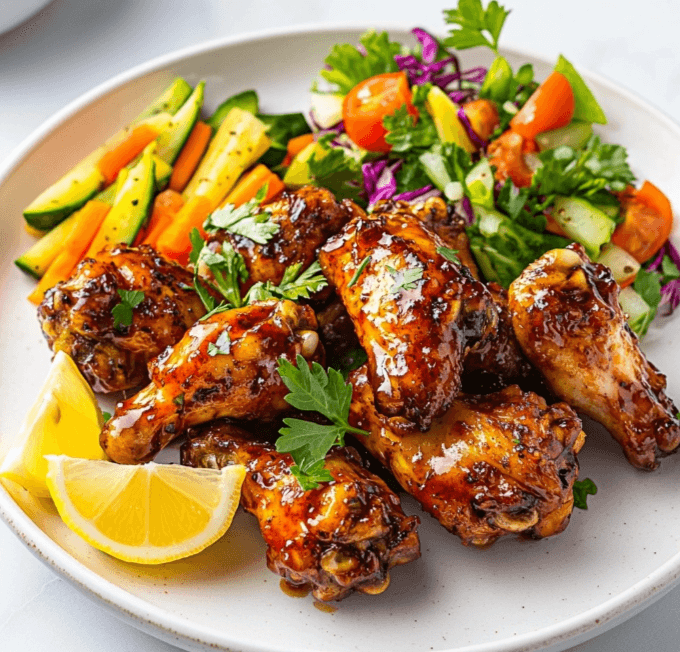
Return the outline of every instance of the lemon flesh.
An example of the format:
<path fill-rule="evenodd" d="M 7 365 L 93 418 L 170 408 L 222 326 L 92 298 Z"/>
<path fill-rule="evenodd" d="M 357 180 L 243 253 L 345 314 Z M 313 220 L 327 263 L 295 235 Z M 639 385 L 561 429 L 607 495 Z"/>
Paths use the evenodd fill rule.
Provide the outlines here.
<path fill-rule="evenodd" d="M 160 564 L 196 554 L 220 538 L 228 530 L 239 503 L 241 486 L 245 477 L 245 466 L 233 465 L 219 470 L 150 463 L 137 466 L 119 465 L 111 462 L 70 458 L 62 456 L 48 456 L 47 485 L 59 513 L 66 525 L 99 550 L 124 561 L 148 564 Z"/>
<path fill-rule="evenodd" d="M 99 443 L 99 437 L 103 424 L 103 417 L 93 392 L 73 361 L 65 352 L 57 351 L 49 372 L 34 404 L 27 415 L 14 445 L 8 452 L 0 468 L 0 477 L 7 478 L 21 485 L 33 495 L 39 497 L 50 496 L 45 480 L 48 469 L 44 456 L 48 454 L 60 454 L 91 459 L 106 459 Z"/>

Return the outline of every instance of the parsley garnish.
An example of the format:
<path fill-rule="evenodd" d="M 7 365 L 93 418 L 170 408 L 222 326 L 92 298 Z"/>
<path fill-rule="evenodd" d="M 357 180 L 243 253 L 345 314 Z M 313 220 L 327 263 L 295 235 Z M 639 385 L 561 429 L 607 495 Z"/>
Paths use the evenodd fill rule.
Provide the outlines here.
<path fill-rule="evenodd" d="M 332 368 L 326 372 L 320 364 L 313 362 L 311 369 L 304 357 L 298 354 L 296 362 L 296 366 L 284 358 L 280 358 L 278 371 L 284 383 L 291 392 L 284 398 L 290 405 L 300 410 L 318 412 L 332 422 L 327 425 L 291 418 L 284 419 L 285 428 L 280 429 L 280 436 L 276 443 L 277 452 L 289 452 L 295 463 L 290 469 L 298 479 L 305 490 L 315 488 L 319 482 L 332 480 L 330 473 L 323 466 L 326 455 L 334 445 L 344 445 L 344 435 L 348 432 L 363 435 L 369 435 L 366 431 L 352 427 L 348 422 L 352 391 L 352 384 L 346 384 L 340 372 Z"/>
<path fill-rule="evenodd" d="M 207 351 L 209 356 L 223 355 L 227 355 L 230 353 L 231 345 L 231 340 L 228 331 L 222 331 L 214 344 L 212 342 L 208 344 Z"/>
<path fill-rule="evenodd" d="M 443 257 L 448 261 L 453 263 L 460 264 L 460 262 L 457 256 L 459 250 L 455 250 L 445 247 L 438 247 L 436 251 Z"/>
<path fill-rule="evenodd" d="M 362 261 L 349 282 L 346 288 L 352 287 L 358 280 L 362 273 L 370 262 L 372 257 L 368 254 Z"/>
<path fill-rule="evenodd" d="M 363 189 L 363 183 L 362 164 L 368 153 L 358 147 L 345 135 L 337 136 L 331 134 L 319 138 L 316 148 L 308 163 L 310 175 L 316 185 L 329 189 L 338 199 L 347 198 L 361 202 L 361 196 Z M 338 147 L 334 146 L 336 140 L 342 141 L 343 145 Z"/>
<path fill-rule="evenodd" d="M 387 268 L 394 279 L 394 283 L 389 292 L 395 295 L 400 289 L 411 290 L 416 288 L 415 282 L 423 278 L 423 269 L 418 267 L 414 268 L 409 268 L 402 270 L 398 270 L 388 265 Z"/>
<path fill-rule="evenodd" d="M 173 400 L 173 403 L 179 406 L 180 407 L 184 407 L 185 397 L 184 393 L 177 395 Z"/>
<path fill-rule="evenodd" d="M 418 119 L 410 114 L 405 106 L 399 108 L 394 113 L 383 118 L 383 125 L 388 132 L 385 138 L 386 142 L 392 145 L 391 153 L 401 153 L 420 148 L 428 148 L 440 141 L 435 124 L 427 108 L 426 102 L 428 93 L 432 87 L 431 82 L 414 87 L 412 103 L 418 111 Z"/>
<path fill-rule="evenodd" d="M 133 309 L 141 303 L 144 299 L 144 292 L 133 290 L 122 290 L 118 289 L 117 292 L 121 298 L 121 302 L 112 308 L 112 313 L 114 320 L 114 327 L 129 326 L 132 324 L 133 316 Z"/>
<path fill-rule="evenodd" d="M 587 496 L 597 494 L 598 489 L 594 482 L 591 479 L 587 478 L 582 481 L 576 480 L 573 485 L 574 507 L 584 510 L 588 510 L 587 500 Z"/>
<path fill-rule="evenodd" d="M 107 422 L 111 419 L 112 415 L 112 414 L 106 411 L 103 411 L 102 414 L 102 416 L 105 424 Z"/>
<path fill-rule="evenodd" d="M 480 0 L 459 0 L 457 8 L 445 11 L 445 22 L 454 27 L 450 31 L 450 37 L 443 43 L 447 46 L 460 50 L 478 46 L 487 46 L 498 55 L 498 42 L 501 30 L 509 12 L 495 0 L 490 1 L 485 11 Z"/>
<path fill-rule="evenodd" d="M 309 299 L 312 294 L 327 286 L 327 281 L 321 272 L 320 264 L 316 261 L 300 274 L 302 263 L 296 263 L 288 267 L 285 272 L 280 284 L 277 286 L 268 281 L 264 283 L 260 282 L 253 285 L 246 296 L 244 303 L 248 304 L 273 298 L 288 299 L 295 301 L 301 298 Z"/>

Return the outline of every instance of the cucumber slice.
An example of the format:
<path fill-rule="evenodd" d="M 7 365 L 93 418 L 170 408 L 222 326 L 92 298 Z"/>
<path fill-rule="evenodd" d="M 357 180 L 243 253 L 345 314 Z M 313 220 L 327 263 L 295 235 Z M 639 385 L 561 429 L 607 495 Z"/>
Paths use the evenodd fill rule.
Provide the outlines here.
<path fill-rule="evenodd" d="M 641 338 L 645 335 L 649 327 L 655 316 L 656 310 L 649 305 L 632 287 L 625 287 L 619 294 L 619 302 L 623 311 L 627 316 L 629 327 Z"/>
<path fill-rule="evenodd" d="M 155 155 L 153 157 L 155 172 L 155 188 L 157 192 L 161 191 L 168 185 L 173 169 L 173 167 Z"/>
<path fill-rule="evenodd" d="M 151 210 L 155 184 L 155 166 L 152 152 L 152 148 L 147 148 L 138 164 L 131 169 L 124 180 L 118 186 L 114 203 L 93 241 L 86 255 L 91 256 L 95 255 L 107 245 L 113 243 L 132 243 L 140 229 L 146 221 Z"/>
<path fill-rule="evenodd" d="M 203 103 L 205 82 L 201 81 L 196 87 L 189 98 L 174 116 L 169 127 L 161 133 L 157 140 L 156 156 L 163 161 L 170 165 L 174 163 L 199 117 Z"/>
<path fill-rule="evenodd" d="M 212 127 L 214 131 L 217 131 L 232 109 L 236 107 L 244 111 L 248 111 L 254 115 L 259 112 L 259 101 L 257 93 L 253 90 L 247 90 L 228 98 L 221 104 L 210 118 L 205 122 Z"/>
<path fill-rule="evenodd" d="M 342 119 L 343 102 L 344 96 L 339 94 L 327 93 L 312 93 L 311 98 L 311 112 L 314 120 L 321 129 L 327 129 L 339 123 Z"/>
<path fill-rule="evenodd" d="M 493 192 L 494 186 L 494 176 L 490 165 L 488 159 L 482 158 L 470 171 L 466 177 L 465 182 L 469 190 L 472 203 L 480 205 L 490 209 L 494 209 L 494 196 Z"/>
<path fill-rule="evenodd" d="M 185 102 L 192 92 L 192 87 L 182 78 L 177 77 L 170 85 L 167 89 L 148 106 L 142 113 L 138 115 L 135 121 L 136 122 L 163 112 L 174 115 Z"/>
<path fill-rule="evenodd" d="M 591 259 L 595 259 L 599 256 L 602 245 L 609 242 L 616 226 L 615 222 L 601 210 L 582 199 L 570 197 L 558 197 L 555 201 L 552 215 L 567 236 L 583 245 Z"/>
<path fill-rule="evenodd" d="M 620 285 L 630 281 L 635 278 L 640 268 L 640 263 L 627 252 L 611 242 L 603 246 L 601 253 L 596 262 L 606 266 L 611 270 L 614 280 Z"/>
<path fill-rule="evenodd" d="M 574 121 L 567 126 L 538 134 L 535 139 L 540 151 L 553 149 L 559 146 L 568 146 L 574 149 L 580 149 L 584 147 L 593 133 L 592 123 Z"/>

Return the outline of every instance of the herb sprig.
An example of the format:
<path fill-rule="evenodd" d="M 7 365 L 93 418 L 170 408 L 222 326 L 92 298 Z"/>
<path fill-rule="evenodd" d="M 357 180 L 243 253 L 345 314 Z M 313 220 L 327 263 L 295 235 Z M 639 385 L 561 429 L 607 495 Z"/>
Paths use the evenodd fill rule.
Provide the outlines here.
<path fill-rule="evenodd" d="M 589 477 L 581 481 L 579 480 L 574 482 L 573 488 L 574 502 L 574 506 L 579 509 L 586 510 L 588 509 L 587 500 L 587 495 L 596 495 L 598 490 L 596 485 Z"/>
<path fill-rule="evenodd" d="M 447 46 L 460 50 L 478 46 L 487 46 L 498 55 L 498 40 L 505 21 L 510 12 L 495 0 L 490 1 L 485 11 L 480 0 L 459 0 L 458 4 L 456 9 L 448 10 L 444 12 L 446 23 L 452 26 L 449 38 L 443 43 Z"/>
<path fill-rule="evenodd" d="M 131 325 L 133 318 L 133 309 L 139 305 L 144 299 L 144 292 L 136 290 L 122 290 L 118 289 L 117 292 L 121 299 L 120 303 L 113 307 L 112 312 L 114 319 L 114 328 L 118 328 Z"/>

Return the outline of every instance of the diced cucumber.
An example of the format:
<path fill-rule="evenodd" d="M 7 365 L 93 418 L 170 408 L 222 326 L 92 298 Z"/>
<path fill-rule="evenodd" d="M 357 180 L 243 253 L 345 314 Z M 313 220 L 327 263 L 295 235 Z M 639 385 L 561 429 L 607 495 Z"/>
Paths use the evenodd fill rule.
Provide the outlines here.
<path fill-rule="evenodd" d="M 482 235 L 488 238 L 498 233 L 503 222 L 507 219 L 504 215 L 493 209 L 488 209 L 483 206 L 473 204 L 474 213 L 477 219 L 477 226 Z"/>
<path fill-rule="evenodd" d="M 471 141 L 463 125 L 458 117 L 458 111 L 460 107 L 450 99 L 446 93 L 436 86 L 433 86 L 428 93 L 426 102 L 428 110 L 433 119 L 438 135 L 443 142 L 452 142 L 466 150 L 469 153 L 475 152 L 477 149 Z"/>
<path fill-rule="evenodd" d="M 182 78 L 178 77 L 171 83 L 167 89 L 139 114 L 135 121 L 136 122 L 160 113 L 168 113 L 173 116 L 185 102 L 192 92 L 192 87 Z"/>
<path fill-rule="evenodd" d="M 156 156 L 167 164 L 173 165 L 199 117 L 203 103 L 205 82 L 201 81 L 181 108 L 174 115 L 170 124 L 166 130 L 161 133 L 157 139 L 157 145 Z"/>
<path fill-rule="evenodd" d="M 154 163 L 152 150 L 149 146 L 145 151 L 139 163 L 128 172 L 127 176 L 118 186 L 114 203 L 96 235 L 88 251 L 86 256 L 94 256 L 107 245 L 114 243 L 124 243 L 131 244 L 139 231 L 146 221 L 151 211 L 155 185 Z"/>
<path fill-rule="evenodd" d="M 235 107 L 230 111 L 212 140 L 204 157 L 183 194 L 185 200 L 198 196 L 207 197 L 215 208 L 220 204 L 242 173 L 259 159 L 270 146 L 271 142 L 266 133 L 266 126 L 250 112 Z"/>
<path fill-rule="evenodd" d="M 435 152 L 425 152 L 418 158 L 423 167 L 427 175 L 432 182 L 439 190 L 444 191 L 447 185 L 453 181 L 447 169 L 442 155 Z"/>
<path fill-rule="evenodd" d="M 472 202 L 490 209 L 494 209 L 494 196 L 493 192 L 494 186 L 494 175 L 487 158 L 482 158 L 470 171 L 466 177 L 465 182 L 470 193 L 470 198 Z"/>
<path fill-rule="evenodd" d="M 611 270 L 614 280 L 620 285 L 630 281 L 635 278 L 640 268 L 640 263 L 627 252 L 613 243 L 609 242 L 603 246 L 601 253 L 596 262 L 606 266 Z"/>
<path fill-rule="evenodd" d="M 339 123 L 342 119 L 344 95 L 330 93 L 312 93 L 311 98 L 311 112 L 314 120 L 321 129 L 327 129 Z"/>
<path fill-rule="evenodd" d="M 569 125 L 556 129 L 538 134 L 535 139 L 540 151 L 553 149 L 559 146 L 567 146 L 575 149 L 579 149 L 583 148 L 593 133 L 592 123 L 576 121 L 572 121 Z"/>
<path fill-rule="evenodd" d="M 220 105 L 211 117 L 206 120 L 206 123 L 210 125 L 216 132 L 233 108 L 238 108 L 244 111 L 248 111 L 254 115 L 259 112 L 259 100 L 257 94 L 254 90 L 247 90 L 228 98 Z"/>
<path fill-rule="evenodd" d="M 627 315 L 628 323 L 631 329 L 641 338 L 645 335 L 649 327 L 655 316 L 656 310 L 647 304 L 647 302 L 630 286 L 623 289 L 619 294 L 619 302 L 623 312 Z"/>
<path fill-rule="evenodd" d="M 588 255 L 592 259 L 596 259 L 599 255 L 602 245 L 609 242 L 616 226 L 615 222 L 602 211 L 582 199 L 570 197 L 558 197 L 555 201 L 552 216 L 562 229 L 566 235 L 584 246 Z"/>
<path fill-rule="evenodd" d="M 309 167 L 309 161 L 314 154 L 318 152 L 317 143 L 314 142 L 309 144 L 295 156 L 293 160 L 287 169 L 283 179 L 285 185 L 293 187 L 300 187 L 313 182 Z"/>

